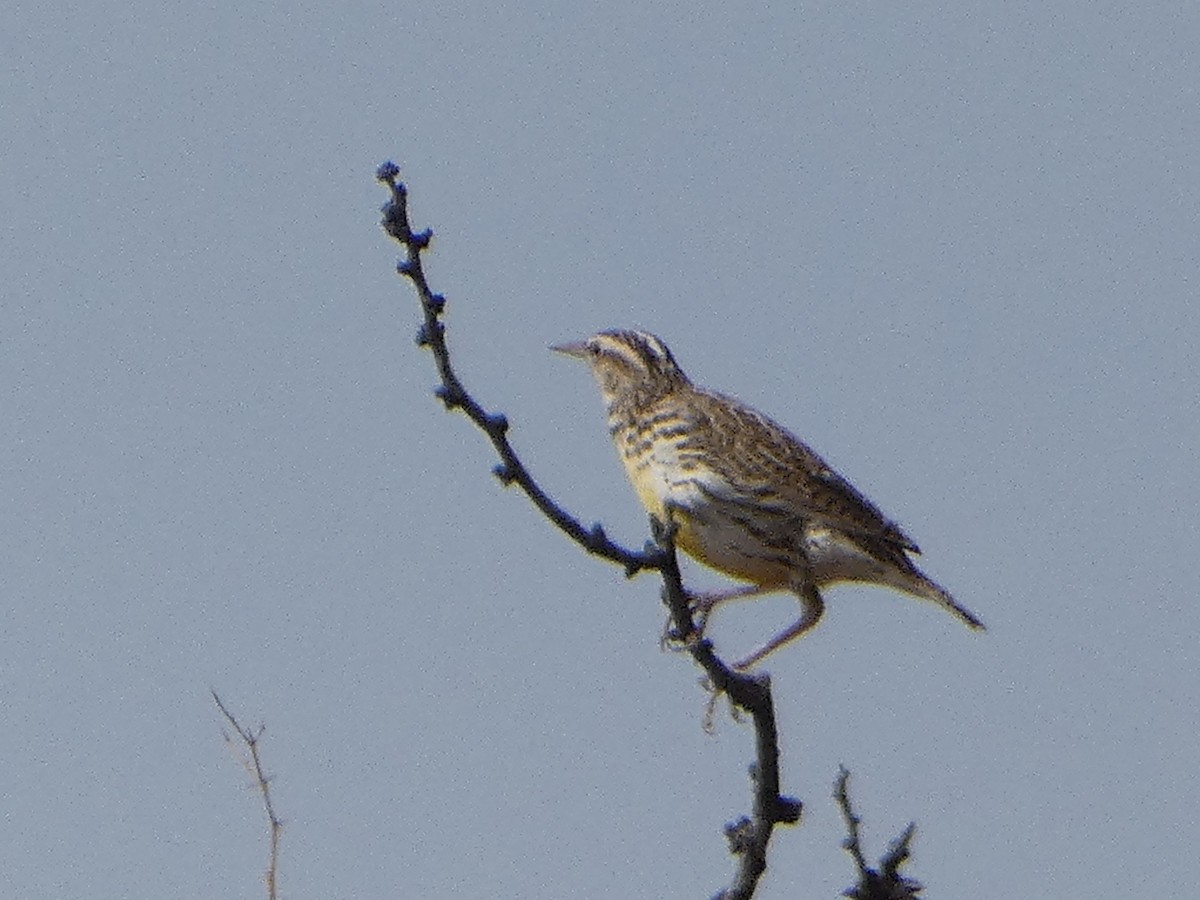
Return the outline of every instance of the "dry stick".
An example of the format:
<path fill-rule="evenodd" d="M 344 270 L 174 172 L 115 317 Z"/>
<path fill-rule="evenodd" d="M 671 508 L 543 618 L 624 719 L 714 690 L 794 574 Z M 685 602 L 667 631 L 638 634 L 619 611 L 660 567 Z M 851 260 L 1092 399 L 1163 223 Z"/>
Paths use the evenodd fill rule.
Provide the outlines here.
<path fill-rule="evenodd" d="M 277 900 L 277 868 L 279 845 L 283 824 L 275 812 L 270 792 L 269 781 L 263 770 L 257 746 L 266 728 L 261 725 L 256 732 L 241 726 L 214 690 L 212 696 L 219 709 L 238 736 L 240 743 L 245 749 L 244 753 L 228 733 L 222 732 L 226 742 L 243 766 L 255 781 L 262 798 L 269 823 L 270 837 L 269 860 L 265 876 L 268 892 L 268 900 Z"/>
<path fill-rule="evenodd" d="M 487 412 L 465 389 L 452 365 L 441 318 L 445 308 L 445 298 L 429 289 L 420 257 L 432 238 L 432 230 L 413 232 L 408 219 L 406 186 L 398 180 L 399 168 L 389 161 L 379 167 L 376 177 L 390 188 L 391 200 L 383 208 L 382 228 L 407 249 L 396 270 L 415 286 L 425 319 L 418 333 L 417 344 L 431 350 L 442 383 L 436 393 L 448 410 L 459 409 L 488 436 L 502 462 L 493 471 L 505 486 L 516 483 L 547 518 L 586 551 L 623 566 L 628 577 L 646 569 L 659 572 L 664 582 L 663 597 L 675 624 L 672 633 L 704 670 L 714 690 L 751 715 L 756 734 L 756 762 L 751 772 L 754 790 L 752 815 L 726 826 L 731 852 L 740 859 L 732 884 L 715 896 L 721 900 L 749 900 L 766 866 L 767 845 L 776 824 L 794 824 L 800 819 L 801 802 L 779 794 L 779 748 L 769 678 L 736 673 L 715 655 L 711 643 L 699 636 L 682 583 L 675 550 L 673 529 L 652 519 L 655 540 L 638 553 L 611 542 L 599 524 L 586 528 L 544 492 L 521 462 L 507 438 L 508 422 L 504 415 Z"/>
<path fill-rule="evenodd" d="M 835 787 L 834 796 L 846 822 L 847 836 L 843 842 L 843 846 L 851 856 L 858 871 L 859 882 L 855 887 L 844 892 L 844 896 L 857 900 L 915 900 L 922 887 L 920 883 L 901 874 L 898 869 L 910 858 L 910 844 L 915 834 L 915 823 L 910 823 L 898 838 L 892 841 L 887 852 L 881 861 L 881 869 L 877 871 L 868 867 L 861 846 L 859 829 L 861 821 L 853 811 L 848 794 L 849 772 L 842 766 Z"/>
<path fill-rule="evenodd" d="M 634 553 L 610 541 L 598 523 L 589 530 L 554 502 L 535 482 L 515 453 L 507 438 L 508 422 L 504 415 L 487 413 L 467 392 L 453 369 L 445 339 L 445 328 L 440 319 L 445 307 L 445 297 L 431 292 L 424 274 L 420 254 L 428 245 L 432 236 L 431 229 L 414 233 L 410 228 L 407 215 L 407 191 L 404 185 L 395 181 L 399 169 L 387 162 L 378 170 L 378 178 L 387 183 L 392 192 L 392 201 L 384 207 L 383 227 L 387 233 L 406 247 L 407 255 L 397 266 L 397 271 L 411 281 L 419 296 L 425 320 L 418 333 L 417 344 L 431 349 L 442 383 L 436 393 L 448 410 L 459 409 L 488 436 L 502 462 L 492 470 L 505 486 L 516 483 L 544 515 L 576 542 L 592 553 L 623 565 L 628 575 L 659 567 L 661 554 L 657 552 Z"/>

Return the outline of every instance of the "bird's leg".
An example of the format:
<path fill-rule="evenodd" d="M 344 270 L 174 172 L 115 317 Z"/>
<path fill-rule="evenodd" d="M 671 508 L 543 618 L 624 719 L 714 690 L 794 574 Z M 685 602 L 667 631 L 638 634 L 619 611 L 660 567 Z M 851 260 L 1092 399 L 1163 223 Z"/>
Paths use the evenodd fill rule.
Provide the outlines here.
<path fill-rule="evenodd" d="M 709 616 L 717 606 L 731 600 L 745 599 L 774 591 L 778 588 L 768 588 L 764 586 L 750 584 L 724 591 L 705 593 L 695 593 L 689 594 L 689 606 L 696 619 L 696 626 L 700 634 L 704 632 Z"/>
<path fill-rule="evenodd" d="M 802 613 L 800 619 L 779 633 L 769 641 L 742 660 L 734 664 L 734 669 L 744 671 L 755 665 L 772 652 L 787 643 L 799 637 L 816 625 L 822 616 L 824 609 L 824 601 L 815 587 L 809 583 L 795 589 L 802 603 Z"/>

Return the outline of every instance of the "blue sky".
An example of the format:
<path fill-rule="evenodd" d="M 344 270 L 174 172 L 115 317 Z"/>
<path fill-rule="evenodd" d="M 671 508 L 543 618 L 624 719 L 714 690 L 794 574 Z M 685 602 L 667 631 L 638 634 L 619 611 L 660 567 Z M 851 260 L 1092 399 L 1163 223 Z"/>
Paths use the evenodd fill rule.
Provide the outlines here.
<path fill-rule="evenodd" d="M 432 361 L 412 345 L 419 313 L 378 224 L 377 163 L 395 158 L 411 188 L 413 219 L 437 233 L 427 261 L 463 377 L 483 402 L 510 416 L 513 440 L 542 484 L 581 518 L 636 546 L 647 526 L 606 437 L 601 406 L 585 373 L 545 348 L 613 326 L 659 333 L 696 381 L 753 403 L 798 433 L 915 537 L 925 569 L 989 624 L 982 636 L 932 607 L 872 588 L 834 588 L 822 626 L 770 660 L 784 749 L 784 790 L 807 802 L 803 826 L 778 832 L 760 897 L 834 896 L 853 880 L 831 787 L 844 763 L 873 855 L 911 819 L 919 824 L 911 873 L 936 897 L 1178 895 L 1197 841 L 1197 479 L 1197 233 L 1200 138 L 1195 9 L 1169 4 L 765 4 L 735 15 L 727 5 L 618 3 L 571 8 L 546 3 L 167 6 L 102 2 L 54 11 L 23 3 L 3 13 L 0 162 L 5 293 L 0 308 L 0 576 L 7 612 L 0 633 L 0 865 L 10 897 L 256 896 L 267 847 L 256 799 L 223 745 L 210 687 L 247 723 L 263 722 L 283 834 L 283 896 L 710 896 L 730 873 L 720 826 L 746 811 L 750 732 L 727 718 L 703 734 L 704 695 L 688 660 L 657 652 L 663 615 L 652 578 L 628 580 L 555 535 L 518 494 L 498 488 L 482 438 L 434 401 Z M 752 647 L 795 615 L 784 595 L 720 612 L 712 634 L 731 655 Z M 689 567 L 689 584 L 718 586 L 717 575 Z"/>

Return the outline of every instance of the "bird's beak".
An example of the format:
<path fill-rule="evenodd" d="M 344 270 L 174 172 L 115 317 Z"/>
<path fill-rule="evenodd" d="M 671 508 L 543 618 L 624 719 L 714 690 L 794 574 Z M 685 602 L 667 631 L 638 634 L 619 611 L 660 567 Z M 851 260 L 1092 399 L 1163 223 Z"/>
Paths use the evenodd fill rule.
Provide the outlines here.
<path fill-rule="evenodd" d="M 556 345 L 552 345 L 550 349 L 555 352 L 578 358 L 584 358 L 587 353 L 586 342 L 581 341 Z"/>

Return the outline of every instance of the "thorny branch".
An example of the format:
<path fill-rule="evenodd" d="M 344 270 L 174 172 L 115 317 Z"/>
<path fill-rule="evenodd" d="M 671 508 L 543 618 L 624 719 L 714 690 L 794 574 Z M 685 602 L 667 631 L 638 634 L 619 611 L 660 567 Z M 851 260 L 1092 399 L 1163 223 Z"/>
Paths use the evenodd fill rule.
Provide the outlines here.
<path fill-rule="evenodd" d="M 881 860 L 879 870 L 868 868 L 861 848 L 859 827 L 862 822 L 853 811 L 848 794 L 849 772 L 843 767 L 836 782 L 834 796 L 846 822 L 847 836 L 842 844 L 852 858 L 858 871 L 859 883 L 842 894 L 854 900 L 915 900 L 922 889 L 922 884 L 899 873 L 900 867 L 906 863 L 910 856 L 909 846 L 915 834 L 915 824 L 910 823 L 898 838 L 892 841 L 886 854 Z"/>
<path fill-rule="evenodd" d="M 269 858 L 265 878 L 269 900 L 277 900 L 277 866 L 280 840 L 283 824 L 275 812 L 271 795 L 269 779 L 263 770 L 258 748 L 266 726 L 253 730 L 241 726 L 214 690 L 212 696 L 218 708 L 236 734 L 236 739 L 223 731 L 224 739 L 240 762 L 254 780 L 257 788 L 262 797 L 269 824 Z"/>
<path fill-rule="evenodd" d="M 392 200 L 384 208 L 383 228 L 391 236 L 406 247 L 406 258 L 398 263 L 397 272 L 411 281 L 420 299 L 424 321 L 417 334 L 417 345 L 431 349 L 442 384 L 435 393 L 448 410 L 459 409 L 488 436 L 501 460 L 493 471 L 503 485 L 517 484 L 544 515 L 571 538 L 589 552 L 623 565 L 629 576 L 645 569 L 660 569 L 663 554 L 657 549 L 639 553 L 625 549 L 608 539 L 602 527 L 597 524 L 588 529 L 554 502 L 536 483 L 516 454 L 507 437 L 509 423 L 505 415 L 488 412 L 465 390 L 452 365 L 445 337 L 445 325 L 440 321 L 446 302 L 443 296 L 432 292 L 425 277 L 420 254 L 430 243 L 432 230 L 413 232 L 407 219 L 407 187 L 395 180 L 399 170 L 392 164 L 386 163 L 378 169 L 377 177 L 391 188 Z"/>
<path fill-rule="evenodd" d="M 599 524 L 587 528 L 549 497 L 530 475 L 507 438 L 508 420 L 504 415 L 487 411 L 467 392 L 452 365 L 442 318 L 447 300 L 430 289 L 422 267 L 421 254 L 432 240 L 432 230 L 413 231 L 407 214 L 408 193 L 393 162 L 381 164 L 376 177 L 390 188 L 391 199 L 383 208 L 382 228 L 407 250 L 396 270 L 413 284 L 424 312 L 416 343 L 431 350 L 442 383 L 435 392 L 448 410 L 459 409 L 488 436 L 501 460 L 493 471 L 504 485 L 516 484 L 549 520 L 588 552 L 623 566 L 628 577 L 647 569 L 659 572 L 664 584 L 662 595 L 674 622 L 671 637 L 683 645 L 705 673 L 716 694 L 725 693 L 733 704 L 751 715 L 756 735 L 756 761 L 750 773 L 755 788 L 751 815 L 725 827 L 730 849 L 739 862 L 732 884 L 717 894 L 715 900 L 749 900 L 766 868 L 766 851 L 775 825 L 798 823 L 802 807 L 800 801 L 780 795 L 779 747 L 769 678 L 735 672 L 716 655 L 709 641 L 700 638 L 681 580 L 671 527 L 652 521 L 655 540 L 638 553 L 611 542 Z"/>

